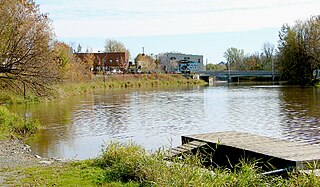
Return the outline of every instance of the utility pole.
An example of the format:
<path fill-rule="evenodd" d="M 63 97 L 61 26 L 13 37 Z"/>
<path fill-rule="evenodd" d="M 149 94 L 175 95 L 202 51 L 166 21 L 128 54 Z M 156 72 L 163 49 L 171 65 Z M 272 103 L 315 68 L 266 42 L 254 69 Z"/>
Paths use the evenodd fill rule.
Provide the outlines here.
<path fill-rule="evenodd" d="M 230 62 L 228 62 L 228 83 L 231 83 L 230 70 L 231 69 L 230 66 Z"/>
<path fill-rule="evenodd" d="M 272 68 L 272 82 L 274 85 L 274 63 L 273 56 L 271 56 Z"/>
<path fill-rule="evenodd" d="M 206 66 L 205 64 L 206 69 L 204 70 L 207 70 L 208 60 L 206 57 Z"/>

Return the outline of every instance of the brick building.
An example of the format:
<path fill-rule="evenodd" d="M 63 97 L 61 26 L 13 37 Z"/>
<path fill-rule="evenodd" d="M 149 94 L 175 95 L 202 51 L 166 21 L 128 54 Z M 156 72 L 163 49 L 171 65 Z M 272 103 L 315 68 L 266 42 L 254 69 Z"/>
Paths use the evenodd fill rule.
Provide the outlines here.
<path fill-rule="evenodd" d="M 74 53 L 79 59 L 84 60 L 86 55 L 93 55 L 94 59 L 94 70 L 97 71 L 105 70 L 108 71 L 116 69 L 121 69 L 119 70 L 125 71 L 128 67 L 129 63 L 128 62 L 128 57 L 126 53 L 124 52 L 111 52 L 109 53 Z"/>

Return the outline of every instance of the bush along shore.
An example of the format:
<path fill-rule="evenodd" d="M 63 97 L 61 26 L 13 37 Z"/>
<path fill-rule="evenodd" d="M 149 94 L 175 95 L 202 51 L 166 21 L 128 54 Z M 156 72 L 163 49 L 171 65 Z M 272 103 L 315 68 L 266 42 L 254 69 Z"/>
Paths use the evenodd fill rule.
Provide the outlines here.
<path fill-rule="evenodd" d="M 95 159 L 69 162 L 64 164 L 56 164 L 44 166 L 42 165 L 36 165 L 28 167 L 19 167 L 12 169 L 7 169 L 7 172 L 15 173 L 19 173 L 19 177 L 9 177 L 3 180 L 4 184 L 12 184 L 20 186 L 137 186 L 214 186 L 242 186 L 320 186 L 320 179 L 313 174 L 302 174 L 295 171 L 288 173 L 287 177 L 277 176 L 267 176 L 261 175 L 261 169 L 255 165 L 255 162 L 241 162 L 232 169 L 220 168 L 204 168 L 201 163 L 201 159 L 197 156 L 187 156 L 182 160 L 176 159 L 169 162 L 164 159 L 167 152 L 160 150 L 151 153 L 139 146 L 131 143 L 125 144 L 114 142 L 108 145 L 103 149 L 101 154 Z"/>
<path fill-rule="evenodd" d="M 34 133 L 40 128 L 40 124 L 38 120 L 34 119 L 27 119 L 10 112 L 6 107 L 2 106 L 0 106 L 0 141 L 1 139 L 22 138 L 28 136 Z"/>

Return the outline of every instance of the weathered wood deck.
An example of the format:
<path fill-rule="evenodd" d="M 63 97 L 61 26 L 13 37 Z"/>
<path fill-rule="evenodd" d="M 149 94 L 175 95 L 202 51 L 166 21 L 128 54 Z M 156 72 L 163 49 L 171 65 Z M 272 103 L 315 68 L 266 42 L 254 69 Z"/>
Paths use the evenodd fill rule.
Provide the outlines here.
<path fill-rule="evenodd" d="M 191 141 L 189 142 L 184 144 L 171 149 L 168 154 L 166 158 L 167 159 L 169 159 L 173 157 L 178 157 L 184 154 L 186 155 L 187 154 L 194 153 L 196 152 L 203 147 L 208 146 L 205 142 L 199 141 Z"/>
<path fill-rule="evenodd" d="M 320 146 L 277 139 L 246 133 L 236 132 L 230 131 L 232 132 L 223 132 L 182 136 L 182 144 L 184 145 L 190 142 L 203 142 L 202 147 L 207 144 L 206 152 L 211 151 L 213 163 L 210 164 L 221 166 L 231 166 L 239 163 L 239 160 L 245 158 L 257 159 L 261 164 L 262 162 L 267 170 L 272 170 L 276 168 L 282 168 L 295 167 L 303 170 L 306 163 L 313 164 L 320 161 Z"/>

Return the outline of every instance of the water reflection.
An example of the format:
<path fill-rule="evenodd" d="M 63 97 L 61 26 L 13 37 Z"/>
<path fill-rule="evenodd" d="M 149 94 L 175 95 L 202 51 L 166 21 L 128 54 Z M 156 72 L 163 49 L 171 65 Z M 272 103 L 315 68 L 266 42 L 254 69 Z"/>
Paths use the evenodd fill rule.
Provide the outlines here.
<path fill-rule="evenodd" d="M 94 157 L 99 153 L 103 143 L 115 140 L 126 142 L 131 140 L 149 149 L 156 149 L 162 146 L 179 145 L 181 135 L 232 130 L 252 133 L 297 141 L 310 141 L 318 144 L 320 140 L 319 131 L 319 99 L 320 91 L 316 88 L 284 88 L 280 87 L 228 86 L 223 86 L 184 88 L 157 89 L 143 90 L 104 90 L 83 96 L 76 96 L 63 101 L 34 104 L 26 106 L 14 106 L 10 109 L 22 113 L 26 112 L 39 119 L 47 127 L 38 134 L 37 139 L 28 141 L 34 151 L 42 156 L 49 157 L 85 158 Z"/>
<path fill-rule="evenodd" d="M 320 89 L 311 87 L 312 88 L 297 87 L 293 88 L 283 88 L 281 97 L 283 104 L 281 107 L 281 112 L 284 118 L 283 123 L 283 127 L 286 139 L 291 139 L 295 141 L 305 142 L 312 143 L 320 143 Z"/>

